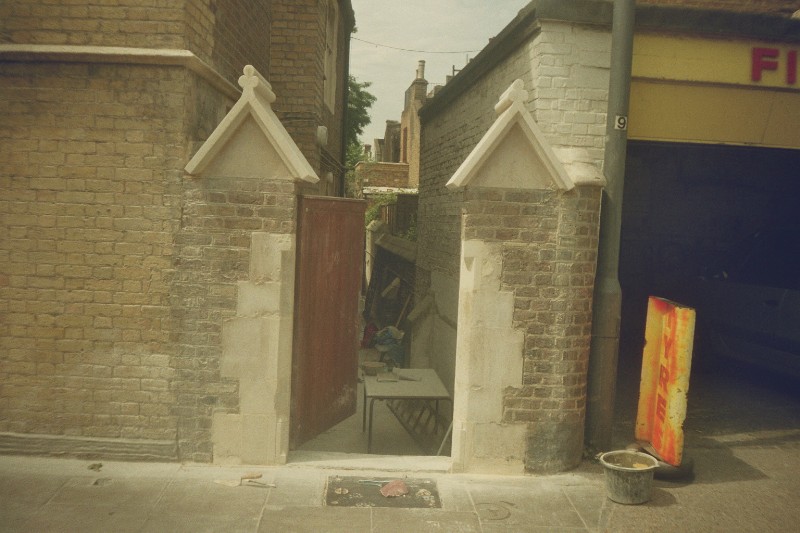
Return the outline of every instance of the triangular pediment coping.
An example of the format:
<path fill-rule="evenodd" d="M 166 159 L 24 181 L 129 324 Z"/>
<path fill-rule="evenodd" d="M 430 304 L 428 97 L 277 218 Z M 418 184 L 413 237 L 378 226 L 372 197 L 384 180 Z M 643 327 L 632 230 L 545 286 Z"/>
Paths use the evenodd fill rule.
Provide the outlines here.
<path fill-rule="evenodd" d="M 515 125 L 519 125 L 533 152 L 538 156 L 549 173 L 549 178 L 559 190 L 571 190 L 575 185 L 564 166 L 556 155 L 533 118 L 524 105 L 527 95 L 522 80 L 517 79 L 503 94 L 495 108 L 499 116 L 480 141 L 445 185 L 449 188 L 454 189 L 466 187 L 476 176 L 490 157 L 500 146 Z M 484 182 L 484 187 L 491 184 Z"/>
<path fill-rule="evenodd" d="M 274 149 L 290 173 L 290 177 L 296 180 L 317 183 L 319 179 L 315 172 L 271 108 L 271 103 L 275 101 L 275 96 L 268 81 L 251 65 L 247 65 L 238 81 L 243 90 L 241 97 L 191 159 L 184 169 L 189 175 L 201 175 L 206 168 L 222 151 L 228 142 L 245 120 L 252 117 L 268 142 Z"/>

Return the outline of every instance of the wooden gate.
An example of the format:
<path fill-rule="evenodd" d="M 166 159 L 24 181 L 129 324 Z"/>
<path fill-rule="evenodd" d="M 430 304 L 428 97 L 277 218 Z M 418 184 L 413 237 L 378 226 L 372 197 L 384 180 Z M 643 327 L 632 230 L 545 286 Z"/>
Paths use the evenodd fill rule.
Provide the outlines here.
<path fill-rule="evenodd" d="M 365 228 L 364 223 L 365 201 L 326 197 L 300 197 L 298 206 L 297 259 L 294 329 L 290 447 L 294 449 L 353 414 L 356 410 L 357 362 L 359 327 L 358 305 L 363 272 Z"/>

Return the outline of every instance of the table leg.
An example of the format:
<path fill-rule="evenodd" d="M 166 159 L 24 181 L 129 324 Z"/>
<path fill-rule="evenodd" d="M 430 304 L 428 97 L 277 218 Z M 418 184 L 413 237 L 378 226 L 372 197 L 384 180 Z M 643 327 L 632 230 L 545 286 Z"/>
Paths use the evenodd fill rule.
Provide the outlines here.
<path fill-rule="evenodd" d="M 367 396 L 366 395 L 366 387 L 364 384 L 363 397 L 363 404 L 362 425 L 362 433 L 366 428 L 366 408 L 367 410 L 366 400 Z"/>
<path fill-rule="evenodd" d="M 373 417 L 373 413 L 374 403 L 377 398 L 370 398 L 369 418 L 368 435 L 368 440 L 367 453 L 371 453 L 372 435 Z"/>

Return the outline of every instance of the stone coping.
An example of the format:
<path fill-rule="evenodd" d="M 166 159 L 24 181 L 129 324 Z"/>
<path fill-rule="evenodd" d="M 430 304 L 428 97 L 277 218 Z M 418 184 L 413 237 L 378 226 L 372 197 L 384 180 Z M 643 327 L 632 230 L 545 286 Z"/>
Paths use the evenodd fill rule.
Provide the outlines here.
<path fill-rule="evenodd" d="M 97 63 L 166 66 L 181 66 L 197 74 L 226 96 L 235 100 L 242 94 L 238 88 L 192 52 L 184 49 L 158 49 L 100 46 L 66 45 L 4 44 L 0 44 L 0 61 L 33 62 L 41 62 L 52 61 L 72 63 Z"/>

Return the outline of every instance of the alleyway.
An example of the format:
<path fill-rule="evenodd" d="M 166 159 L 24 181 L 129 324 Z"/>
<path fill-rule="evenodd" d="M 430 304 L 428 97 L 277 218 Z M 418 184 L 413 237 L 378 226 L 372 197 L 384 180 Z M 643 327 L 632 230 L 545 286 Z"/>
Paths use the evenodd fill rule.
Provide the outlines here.
<path fill-rule="evenodd" d="M 360 454 L 367 454 L 367 433 L 362 430 L 363 418 L 363 382 L 359 382 L 357 393 L 357 409 L 355 414 L 308 442 L 299 447 L 299 451 L 304 453 L 325 452 Z M 385 401 L 376 401 L 374 406 L 373 435 L 373 453 L 381 455 L 419 455 L 423 452 L 408 434 L 388 408 Z"/>

